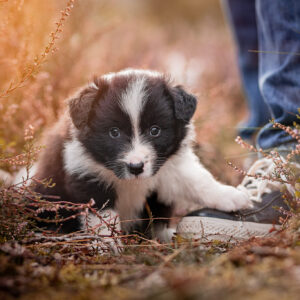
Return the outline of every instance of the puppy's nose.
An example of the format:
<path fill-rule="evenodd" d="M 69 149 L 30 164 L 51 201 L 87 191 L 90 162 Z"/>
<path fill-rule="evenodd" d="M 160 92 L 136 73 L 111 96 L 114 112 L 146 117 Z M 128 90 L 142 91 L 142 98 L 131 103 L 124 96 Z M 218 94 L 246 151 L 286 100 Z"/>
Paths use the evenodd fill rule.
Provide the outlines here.
<path fill-rule="evenodd" d="M 129 170 L 131 174 L 138 175 L 142 173 L 143 172 L 144 164 L 143 162 L 138 162 L 140 163 L 131 163 L 127 165 Z"/>

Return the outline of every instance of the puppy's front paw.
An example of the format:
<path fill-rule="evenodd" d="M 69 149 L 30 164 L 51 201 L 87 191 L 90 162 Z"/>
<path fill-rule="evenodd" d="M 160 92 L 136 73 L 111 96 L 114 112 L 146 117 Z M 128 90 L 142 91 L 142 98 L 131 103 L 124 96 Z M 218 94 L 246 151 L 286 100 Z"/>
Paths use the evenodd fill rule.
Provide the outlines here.
<path fill-rule="evenodd" d="M 218 209 L 224 211 L 236 211 L 242 209 L 249 208 L 253 205 L 249 197 L 246 193 L 239 190 L 234 187 L 223 185 L 221 191 L 221 196 L 217 204 L 216 205 L 216 209 Z"/>
<path fill-rule="evenodd" d="M 174 236 L 176 232 L 177 231 L 173 228 L 164 228 L 156 232 L 156 237 L 161 241 L 159 242 L 166 243 L 171 243 Z"/>

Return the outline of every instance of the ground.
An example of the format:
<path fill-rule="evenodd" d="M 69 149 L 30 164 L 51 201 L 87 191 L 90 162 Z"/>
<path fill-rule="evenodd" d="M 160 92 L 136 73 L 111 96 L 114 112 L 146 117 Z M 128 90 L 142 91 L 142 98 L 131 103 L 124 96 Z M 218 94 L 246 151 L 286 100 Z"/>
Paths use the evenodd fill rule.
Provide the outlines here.
<path fill-rule="evenodd" d="M 18 155 L 26 144 L 23 133 L 26 127 L 26 140 L 39 140 L 43 132 L 57 120 L 64 110 L 66 98 L 79 87 L 92 79 L 93 75 L 120 70 L 128 67 L 153 69 L 168 73 L 176 83 L 181 84 L 198 97 L 198 108 L 194 119 L 197 131 L 198 153 L 202 161 L 219 180 L 235 185 L 241 181 L 241 175 L 227 165 L 227 160 L 242 167 L 250 154 L 234 143 L 238 123 L 248 116 L 236 64 L 233 41 L 222 17 L 222 13 L 217 1 L 157 1 L 100 1 L 96 0 L 74 1 L 74 6 L 60 15 L 60 10 L 65 8 L 67 1 L 16 0 L 12 1 L 0 1 L 1 26 L 0 31 L 0 64 L 3 71 L 0 75 L 0 158 Z M 4 207 L 0 200 L 1 209 L 0 228 L 0 299 L 12 299 L 17 297 L 23 299 L 153 299 L 297 299 L 300 291 L 300 223 L 299 214 L 294 216 L 288 224 L 271 238 L 253 239 L 236 244 L 226 244 L 215 241 L 209 243 L 177 237 L 173 243 L 167 244 L 130 237 L 123 237 L 124 249 L 118 256 L 110 252 L 104 254 L 91 247 L 92 236 L 83 236 L 78 240 L 53 237 L 47 234 L 37 238 L 24 229 L 25 225 L 17 220 L 15 214 Z M 12 173 L 26 162 L 19 161 L 2 161 L 1 167 Z M 7 228 L 21 231 L 8 234 Z M 3 186 L 0 195 L 5 196 Z M 20 227 L 13 227 L 14 222 Z M 51 42 L 53 34 L 56 38 Z"/>
<path fill-rule="evenodd" d="M 12 299 L 17 296 L 26 299 L 98 299 L 215 299 L 297 299 L 300 291 L 299 218 L 296 225 L 296 219 L 288 231 L 277 233 L 273 238 L 253 239 L 236 245 L 224 244 L 216 241 L 204 244 L 199 241 L 188 241 L 178 238 L 174 244 L 163 244 L 153 241 L 140 241 L 128 240 L 128 244 L 122 254 L 115 256 L 108 254 L 100 254 L 88 248 L 90 239 L 83 239 L 79 242 L 56 242 L 52 241 L 36 242 L 22 241 L 23 245 L 7 243 L 1 246 L 0 283 L 1 290 L 0 295 L 2 299 Z"/>

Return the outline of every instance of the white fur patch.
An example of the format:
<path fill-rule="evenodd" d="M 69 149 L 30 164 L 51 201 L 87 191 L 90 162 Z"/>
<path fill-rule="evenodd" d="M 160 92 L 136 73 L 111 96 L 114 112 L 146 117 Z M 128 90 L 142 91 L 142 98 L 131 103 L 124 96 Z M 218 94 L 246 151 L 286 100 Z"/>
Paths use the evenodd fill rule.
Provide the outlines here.
<path fill-rule="evenodd" d="M 164 76 L 160 73 L 155 71 L 147 70 L 135 69 L 129 68 L 124 70 L 123 70 L 116 73 L 112 72 L 104 75 L 103 76 L 104 79 L 109 81 L 117 75 L 118 76 L 122 76 L 126 77 L 130 75 L 144 75 L 148 77 L 162 77 Z"/>
<path fill-rule="evenodd" d="M 130 150 L 126 154 L 125 152 L 120 160 L 128 164 L 133 164 L 144 163 L 144 168 L 143 173 L 139 174 L 138 177 L 143 178 L 147 177 L 152 176 L 153 172 L 153 166 L 154 160 L 156 156 L 153 147 L 148 143 L 143 141 L 143 139 L 139 131 L 140 116 L 145 103 L 147 94 L 146 89 L 146 77 L 141 77 L 130 83 L 126 90 L 121 97 L 120 101 L 120 105 L 124 112 L 128 114 L 130 118 L 133 130 L 133 137 Z M 127 172 L 125 176 L 128 180 L 136 177 L 136 176 Z"/>
<path fill-rule="evenodd" d="M 155 235 L 160 241 L 164 243 L 168 243 L 172 242 L 172 238 L 173 238 L 176 231 L 176 229 L 174 228 L 167 228 L 166 224 L 161 226 L 157 226 L 159 227 L 155 229 Z"/>
<path fill-rule="evenodd" d="M 68 174 L 78 175 L 79 177 L 83 177 L 89 174 L 92 174 L 99 178 L 101 178 L 109 185 L 118 180 L 114 173 L 110 170 L 106 168 L 101 164 L 96 162 L 85 150 L 82 144 L 75 138 L 71 141 L 66 143 L 65 144 L 63 155 L 64 159 L 64 168 Z"/>
<path fill-rule="evenodd" d="M 95 88 L 93 89 L 99 90 L 99 88 L 93 81 L 91 84 L 90 82 L 90 87 Z"/>
<path fill-rule="evenodd" d="M 28 186 L 31 182 L 31 178 L 36 174 L 37 168 L 37 164 L 34 164 L 29 170 L 28 174 L 27 171 L 25 167 L 19 170 L 15 177 L 13 181 L 14 184 L 19 184 L 27 180 L 29 180 L 26 183 Z"/>
<path fill-rule="evenodd" d="M 92 241 L 92 247 L 97 248 L 100 254 L 104 253 L 111 250 L 114 254 L 118 255 L 122 248 L 122 244 L 117 235 L 121 229 L 120 224 L 120 220 L 117 213 L 113 210 L 109 209 L 108 210 L 104 210 L 99 213 L 100 218 L 96 215 L 92 213 L 89 213 L 86 220 L 82 215 L 80 222 L 81 222 L 81 226 L 83 230 L 91 229 L 102 239 L 99 241 Z"/>
<path fill-rule="evenodd" d="M 121 230 L 119 217 L 116 211 L 111 209 L 106 209 L 104 210 L 99 212 L 100 218 L 96 215 L 92 213 L 89 213 L 87 219 L 87 225 L 85 219 L 82 215 L 81 220 L 81 227 L 85 230 L 89 228 L 95 229 L 97 233 L 97 234 L 109 237 L 110 236 L 112 235 L 114 230 L 116 231 L 120 231 Z"/>
<path fill-rule="evenodd" d="M 168 160 L 163 167 L 159 171 L 157 175 L 162 179 L 157 180 L 157 189 L 159 198 L 163 200 L 166 204 L 177 203 L 184 201 L 197 203 L 212 208 L 214 208 L 225 211 L 234 211 L 243 208 L 249 207 L 251 204 L 250 200 L 245 193 L 241 192 L 232 186 L 225 185 L 215 180 L 209 171 L 208 171 L 201 165 L 197 156 L 195 155 L 190 147 L 185 147 L 180 150 L 173 158 Z"/>
<path fill-rule="evenodd" d="M 123 110 L 128 114 L 132 123 L 134 134 L 136 136 L 138 135 L 139 121 L 140 114 L 141 112 L 146 99 L 146 91 L 145 89 L 146 79 L 145 77 L 141 77 L 130 83 L 126 90 L 121 97 L 120 101 L 120 105 Z"/>
<path fill-rule="evenodd" d="M 151 145 L 151 144 L 141 141 L 141 138 L 142 137 L 138 136 L 133 139 L 132 144 L 130 150 L 126 153 L 124 154 L 124 158 L 120 159 L 122 161 L 126 163 L 127 164 L 137 164 L 141 162 L 144 164 L 143 173 L 139 174 L 138 177 L 141 178 L 147 178 L 153 175 L 153 166 L 156 156 L 156 155 L 155 151 Z M 136 176 L 132 174 L 131 175 L 129 171 L 125 174 L 127 179 L 132 179 L 136 177 Z"/>
<path fill-rule="evenodd" d="M 135 224 L 132 221 L 138 222 L 138 218 L 139 214 L 143 209 L 145 204 L 146 199 L 150 192 L 155 188 L 156 182 L 156 177 L 149 177 L 151 178 L 143 179 L 121 180 L 115 185 L 118 198 L 116 204 L 116 209 L 120 216 L 122 227 L 125 230 L 129 230 Z"/>

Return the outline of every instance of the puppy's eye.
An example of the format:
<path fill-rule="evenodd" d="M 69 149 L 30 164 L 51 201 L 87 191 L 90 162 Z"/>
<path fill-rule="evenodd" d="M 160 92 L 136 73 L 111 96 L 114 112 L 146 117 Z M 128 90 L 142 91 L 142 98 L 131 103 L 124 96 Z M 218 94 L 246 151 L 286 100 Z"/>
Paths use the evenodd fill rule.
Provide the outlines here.
<path fill-rule="evenodd" d="M 120 136 L 120 132 L 119 128 L 115 127 L 114 127 L 110 129 L 109 132 L 110 137 L 116 139 L 114 138 L 119 138 Z"/>
<path fill-rule="evenodd" d="M 161 132 L 161 128 L 155 125 L 153 125 L 150 129 L 150 135 L 154 137 L 158 137 L 159 136 Z"/>

